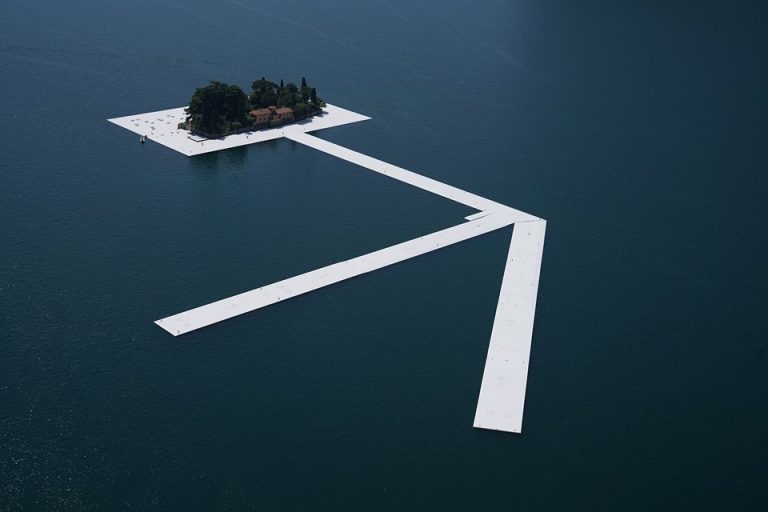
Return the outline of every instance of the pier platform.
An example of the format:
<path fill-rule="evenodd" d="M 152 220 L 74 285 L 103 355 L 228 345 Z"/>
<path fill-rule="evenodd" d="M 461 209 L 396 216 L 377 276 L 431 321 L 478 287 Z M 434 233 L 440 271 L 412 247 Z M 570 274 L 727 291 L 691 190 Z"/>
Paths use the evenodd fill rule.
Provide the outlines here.
<path fill-rule="evenodd" d="M 214 139 L 208 139 L 191 135 L 188 131 L 177 128 L 186 118 L 185 107 L 181 107 L 147 113 L 107 119 L 112 123 L 135 133 L 140 136 L 146 135 L 149 141 L 153 141 L 188 156 L 194 156 L 237 147 L 278 139 L 290 134 L 299 134 L 369 120 L 369 117 L 332 105 L 327 105 L 324 109 L 324 113 L 293 124 L 241 133 Z"/>
<path fill-rule="evenodd" d="M 545 220 L 515 224 L 506 263 L 486 360 L 474 422 L 474 427 L 517 433 L 521 433 L 532 338 L 546 225 Z"/>

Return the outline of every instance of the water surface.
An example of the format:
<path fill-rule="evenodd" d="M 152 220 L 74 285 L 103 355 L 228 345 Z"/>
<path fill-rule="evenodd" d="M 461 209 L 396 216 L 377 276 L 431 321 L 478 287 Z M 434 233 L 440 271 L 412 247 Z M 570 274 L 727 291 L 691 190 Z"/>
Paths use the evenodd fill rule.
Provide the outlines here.
<path fill-rule="evenodd" d="M 214 9 L 201 0 L 57 3 L 7 0 L 0 18 L 0 90 L 4 95 L 0 184 L 0 510 L 765 510 L 767 427 L 766 260 L 765 40 L 758 12 L 739 6 L 505 1 L 375 2 L 222 1 Z M 326 139 L 549 219 L 522 437 L 471 428 L 510 230 L 504 230 L 175 339 L 151 323 L 157 318 L 457 223 L 466 209 L 285 140 L 190 159 L 155 144 L 138 145 L 135 136 L 104 119 L 183 105 L 194 88 L 213 78 L 246 86 L 261 75 L 297 81 L 304 75 L 326 99 L 374 119 L 318 133 Z"/>

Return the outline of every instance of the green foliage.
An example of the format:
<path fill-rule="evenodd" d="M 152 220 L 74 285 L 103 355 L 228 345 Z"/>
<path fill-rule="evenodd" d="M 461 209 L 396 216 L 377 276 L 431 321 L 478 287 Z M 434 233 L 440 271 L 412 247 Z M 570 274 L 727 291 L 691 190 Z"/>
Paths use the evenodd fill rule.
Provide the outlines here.
<path fill-rule="evenodd" d="M 294 116 L 297 118 L 301 118 L 308 115 L 310 112 L 310 106 L 305 103 L 298 103 L 293 107 L 294 111 Z"/>
<path fill-rule="evenodd" d="M 271 106 L 288 107 L 294 109 L 294 118 L 302 118 L 320 112 L 325 103 L 321 98 L 317 97 L 316 90 L 308 85 L 306 79 L 302 76 L 300 88 L 290 81 L 285 85 L 282 79 L 279 84 L 262 77 L 251 84 L 251 93 L 248 97 L 239 87 L 212 80 L 209 85 L 197 89 L 191 99 L 187 110 L 190 129 L 201 134 L 213 136 L 223 135 L 252 126 L 253 121 L 247 113 L 252 109 L 266 108 Z"/>
<path fill-rule="evenodd" d="M 277 104 L 278 96 L 278 85 L 273 82 L 269 81 L 262 77 L 262 78 L 253 82 L 252 87 L 253 91 L 249 99 L 253 108 L 263 108 Z"/>
<path fill-rule="evenodd" d="M 255 92 L 263 93 L 266 89 L 277 90 L 277 84 L 267 80 L 263 76 L 262 78 L 253 82 L 252 86 L 252 90 Z"/>
<path fill-rule="evenodd" d="M 299 89 L 294 83 L 288 82 L 284 87 L 280 89 L 280 93 L 277 99 L 277 107 L 293 107 L 298 102 L 299 98 Z"/>
<path fill-rule="evenodd" d="M 325 101 L 318 97 L 316 93 L 316 89 L 311 87 L 310 98 L 310 103 L 313 111 L 318 111 L 325 107 L 326 105 Z"/>
<path fill-rule="evenodd" d="M 190 116 L 193 130 L 197 130 L 212 135 L 221 135 L 230 130 L 233 122 L 237 122 L 241 127 L 249 123 L 248 114 L 248 99 L 244 92 L 237 86 L 212 80 L 208 86 L 197 88 L 195 93 L 191 99 L 187 111 Z"/>

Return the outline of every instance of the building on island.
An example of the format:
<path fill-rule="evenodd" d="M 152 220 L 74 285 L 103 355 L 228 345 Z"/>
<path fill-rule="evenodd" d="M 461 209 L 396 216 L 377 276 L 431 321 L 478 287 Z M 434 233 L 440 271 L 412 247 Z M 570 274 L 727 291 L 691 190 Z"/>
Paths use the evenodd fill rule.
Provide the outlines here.
<path fill-rule="evenodd" d="M 293 109 L 288 107 L 282 107 L 275 109 L 274 114 L 280 122 L 281 124 L 285 122 L 289 122 L 293 120 Z"/>
<path fill-rule="evenodd" d="M 272 112 L 269 108 L 262 108 L 258 109 L 252 110 L 249 114 L 253 121 L 255 126 L 267 126 L 269 123 L 271 118 Z"/>
<path fill-rule="evenodd" d="M 294 113 L 292 108 L 287 107 L 283 107 L 269 106 L 271 107 L 257 109 L 250 111 L 249 115 L 253 120 L 253 128 L 272 127 L 277 126 L 294 121 Z"/>

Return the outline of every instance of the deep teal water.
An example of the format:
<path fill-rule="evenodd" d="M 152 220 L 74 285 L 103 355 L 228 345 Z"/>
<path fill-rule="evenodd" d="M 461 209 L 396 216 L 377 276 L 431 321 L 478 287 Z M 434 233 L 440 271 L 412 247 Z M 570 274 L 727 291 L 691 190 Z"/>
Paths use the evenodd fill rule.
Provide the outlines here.
<path fill-rule="evenodd" d="M 47 2 L 6 0 L 0 18 L 0 90 L 2 100 L 0 183 L 0 510 L 765 510 L 768 506 L 767 316 L 765 36 L 760 9 L 745 4 L 590 2 L 334 2 L 228 0 L 215 4 L 166 0 Z M 174 340 L 151 322 L 157 318 L 456 223 L 465 209 L 284 140 L 191 160 L 104 122 L 106 118 L 182 105 L 194 87 L 214 78 L 243 85 L 261 75 L 297 80 L 304 74 L 330 102 L 373 117 L 372 121 L 318 133 L 322 137 L 544 217 L 548 224 L 523 436 L 474 430 L 471 426 L 510 231 L 497 232 Z"/>

